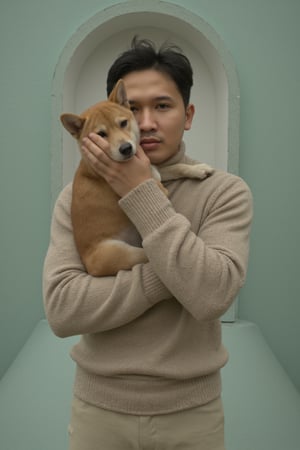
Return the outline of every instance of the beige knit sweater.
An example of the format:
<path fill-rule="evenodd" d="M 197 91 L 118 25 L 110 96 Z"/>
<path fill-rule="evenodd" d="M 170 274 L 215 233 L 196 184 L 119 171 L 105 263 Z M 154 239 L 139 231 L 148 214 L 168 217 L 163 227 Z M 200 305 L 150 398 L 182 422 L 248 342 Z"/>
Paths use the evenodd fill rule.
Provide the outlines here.
<path fill-rule="evenodd" d="M 140 232 L 149 263 L 135 266 L 131 271 L 121 271 L 114 277 L 95 278 L 86 273 L 75 247 L 70 216 L 72 186 L 68 185 L 59 196 L 53 214 L 51 239 L 44 267 L 44 301 L 47 318 L 55 334 L 61 337 L 83 335 L 70 353 L 77 364 L 74 392 L 80 399 L 106 409 L 133 414 L 147 415 L 168 413 L 201 405 L 219 396 L 221 391 L 220 370 L 228 360 L 227 352 L 221 342 L 221 328 L 219 319 L 231 304 L 245 280 L 249 243 L 249 233 L 252 214 L 252 198 L 248 187 L 239 177 L 217 170 L 212 176 L 203 181 L 187 179 L 166 182 L 170 196 L 168 200 L 153 180 L 146 181 L 120 200 L 120 205 Z M 182 150 L 167 163 L 183 162 L 193 164 Z"/>

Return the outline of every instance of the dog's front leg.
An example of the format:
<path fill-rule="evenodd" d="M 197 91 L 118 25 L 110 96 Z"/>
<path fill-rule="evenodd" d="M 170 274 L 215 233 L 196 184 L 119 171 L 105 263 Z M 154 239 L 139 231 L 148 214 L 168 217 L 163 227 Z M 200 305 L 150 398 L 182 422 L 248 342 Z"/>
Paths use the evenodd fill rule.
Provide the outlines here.
<path fill-rule="evenodd" d="M 214 171 L 212 167 L 207 164 L 203 163 L 192 165 L 181 163 L 176 164 L 160 168 L 160 175 L 162 180 L 165 181 L 174 180 L 182 178 L 194 179 L 198 179 L 202 180 L 210 176 Z"/>
<path fill-rule="evenodd" d="M 158 185 L 162 191 L 167 197 L 168 195 L 168 190 L 165 188 L 161 182 L 161 175 L 157 168 L 155 166 L 151 165 L 152 173 L 153 178 L 156 180 Z"/>

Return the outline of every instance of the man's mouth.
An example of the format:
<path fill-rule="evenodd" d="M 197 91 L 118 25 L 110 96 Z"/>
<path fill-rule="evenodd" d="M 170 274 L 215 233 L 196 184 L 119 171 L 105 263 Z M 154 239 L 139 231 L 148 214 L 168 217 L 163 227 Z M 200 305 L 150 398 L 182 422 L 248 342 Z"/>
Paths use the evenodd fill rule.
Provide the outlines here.
<path fill-rule="evenodd" d="M 144 151 L 157 149 L 157 148 L 161 141 L 160 140 L 160 139 L 153 137 L 145 137 L 140 140 L 140 144 Z"/>

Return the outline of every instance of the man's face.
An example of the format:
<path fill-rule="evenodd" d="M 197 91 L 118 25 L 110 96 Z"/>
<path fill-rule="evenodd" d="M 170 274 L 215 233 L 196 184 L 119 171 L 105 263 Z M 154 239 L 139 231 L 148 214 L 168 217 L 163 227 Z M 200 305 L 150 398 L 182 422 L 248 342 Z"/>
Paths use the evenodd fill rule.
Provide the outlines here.
<path fill-rule="evenodd" d="M 167 75 L 153 69 L 148 69 L 141 71 L 135 71 L 128 74 L 123 77 L 125 87 L 130 106 L 136 118 L 141 133 L 140 144 L 152 164 L 160 164 L 167 160 L 178 152 L 183 136 L 184 130 L 189 130 L 191 126 L 194 113 L 194 105 L 189 105 L 185 108 L 181 95 L 172 79 Z"/>

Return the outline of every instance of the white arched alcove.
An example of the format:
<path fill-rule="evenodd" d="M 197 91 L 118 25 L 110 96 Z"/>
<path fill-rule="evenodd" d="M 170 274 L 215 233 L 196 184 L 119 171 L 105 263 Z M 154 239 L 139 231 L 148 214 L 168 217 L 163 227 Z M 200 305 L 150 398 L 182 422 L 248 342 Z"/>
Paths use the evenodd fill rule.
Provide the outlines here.
<path fill-rule="evenodd" d="M 79 113 L 87 107 L 106 97 L 106 75 L 114 59 L 123 51 L 129 48 L 132 37 L 136 34 L 142 37 L 149 38 L 159 45 L 166 40 L 179 46 L 190 59 L 194 72 L 194 84 L 191 95 L 191 102 L 195 104 L 196 112 L 192 129 L 185 133 L 184 139 L 187 146 L 187 153 L 194 158 L 233 173 L 238 173 L 239 135 L 239 85 L 234 63 L 222 40 L 212 27 L 197 15 L 179 6 L 166 2 L 153 2 L 145 0 L 124 2 L 101 11 L 82 25 L 69 40 L 62 52 L 54 73 L 52 99 L 52 141 L 51 145 L 52 159 L 52 206 L 61 188 L 71 181 L 80 157 L 76 142 L 62 127 L 59 117 L 62 112 Z M 232 318 L 235 313 L 231 311 L 228 315 Z"/>
<path fill-rule="evenodd" d="M 238 173 L 239 131 L 239 84 L 232 58 L 218 34 L 200 17 L 181 7 L 165 2 L 131 1 L 113 6 L 98 13 L 81 26 L 68 41 L 57 64 L 53 80 L 52 105 L 52 141 L 51 145 L 52 161 L 52 205 L 63 186 L 71 180 L 79 159 L 79 153 L 76 143 L 62 127 L 59 117 L 62 112 L 73 112 L 79 113 L 88 106 L 106 97 L 106 74 L 115 57 L 129 47 L 131 39 L 135 34 L 148 38 L 159 44 L 166 40 L 179 45 L 191 60 L 194 71 L 194 85 L 192 90 L 191 101 L 196 105 L 196 113 L 192 129 L 184 135 L 184 139 L 187 145 L 187 152 L 194 158 L 209 163 L 218 168 Z"/>

